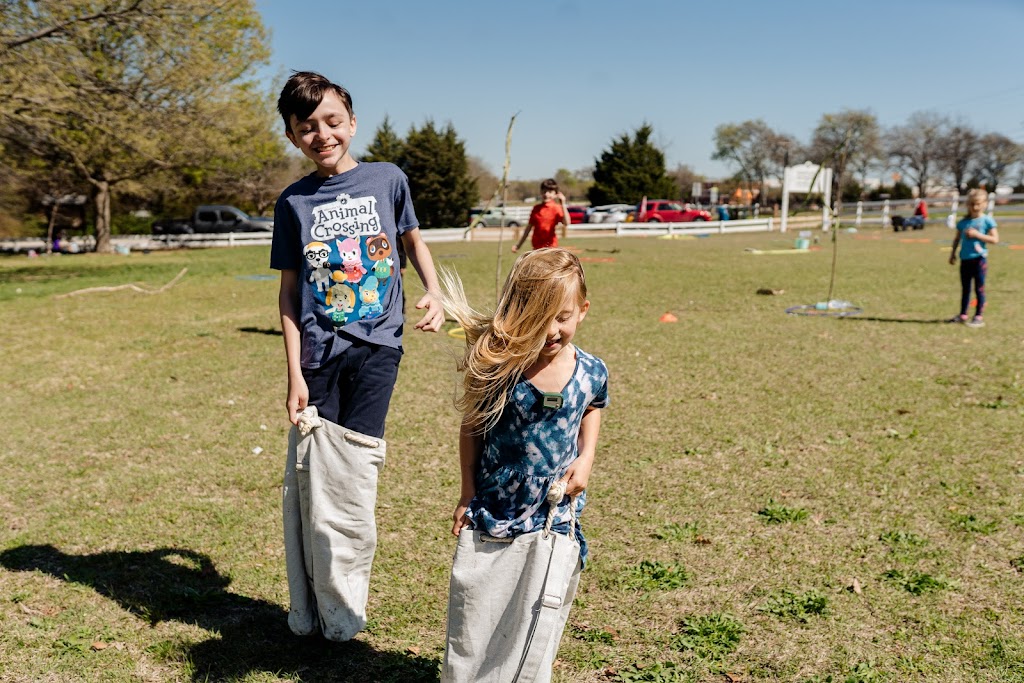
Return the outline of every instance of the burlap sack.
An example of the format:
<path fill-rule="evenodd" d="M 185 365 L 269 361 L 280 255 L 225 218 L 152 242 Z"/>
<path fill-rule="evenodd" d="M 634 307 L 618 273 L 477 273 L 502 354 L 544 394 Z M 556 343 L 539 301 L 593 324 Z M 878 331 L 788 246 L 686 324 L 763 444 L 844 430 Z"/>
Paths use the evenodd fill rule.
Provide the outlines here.
<path fill-rule="evenodd" d="M 384 464 L 386 445 L 383 439 L 363 435 L 317 417 L 315 407 L 309 407 L 300 415 L 300 426 L 291 429 L 283 490 L 284 537 L 290 598 L 289 626 L 296 635 L 309 635 L 318 631 L 331 641 L 348 641 L 365 627 L 369 579 L 376 545 L 375 508 L 378 475 Z"/>
<path fill-rule="evenodd" d="M 449 594 L 447 642 L 441 680 L 445 683 L 546 683 L 551 677 L 553 663 L 578 585 L 580 570 L 580 547 L 574 536 L 566 536 L 546 530 L 519 535 L 510 542 L 505 539 L 492 539 L 478 530 L 464 529 L 460 534 L 453 564 Z"/>

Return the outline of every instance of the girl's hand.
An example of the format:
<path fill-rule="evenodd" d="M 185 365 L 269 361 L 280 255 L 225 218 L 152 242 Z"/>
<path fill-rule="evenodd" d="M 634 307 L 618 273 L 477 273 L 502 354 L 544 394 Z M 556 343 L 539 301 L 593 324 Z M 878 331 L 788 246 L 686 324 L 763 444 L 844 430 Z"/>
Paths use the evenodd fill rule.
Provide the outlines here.
<path fill-rule="evenodd" d="M 949 258 L 949 264 L 951 265 L 955 265 L 956 261 L 956 254 L 952 252 Z"/>
<path fill-rule="evenodd" d="M 976 239 L 978 238 L 980 234 L 977 230 L 973 228 L 968 228 L 964 233 L 965 236 L 969 238 Z"/>
<path fill-rule="evenodd" d="M 453 521 L 452 534 L 458 537 L 462 529 L 468 525 L 469 521 L 466 515 L 468 508 L 468 501 L 464 503 L 461 499 L 453 514 Z"/>
<path fill-rule="evenodd" d="M 566 485 L 566 495 L 571 497 L 579 494 L 586 489 L 592 469 L 593 463 L 592 458 L 578 457 L 569 467 L 565 475 L 562 480 Z"/>

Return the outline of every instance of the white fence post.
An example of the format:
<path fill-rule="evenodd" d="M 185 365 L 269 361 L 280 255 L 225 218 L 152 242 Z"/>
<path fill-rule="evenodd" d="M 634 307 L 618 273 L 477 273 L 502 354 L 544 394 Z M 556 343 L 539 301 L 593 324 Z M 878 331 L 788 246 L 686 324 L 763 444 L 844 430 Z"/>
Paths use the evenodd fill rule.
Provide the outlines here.
<path fill-rule="evenodd" d="M 855 222 L 855 226 L 859 229 L 861 225 L 862 221 L 863 209 L 863 201 L 858 201 L 857 205 Z"/>
<path fill-rule="evenodd" d="M 882 218 L 881 218 L 883 230 L 885 228 L 891 227 L 890 212 L 889 200 L 885 199 L 883 205 Z"/>
<path fill-rule="evenodd" d="M 946 224 L 949 229 L 955 229 L 956 225 L 956 213 L 958 208 L 959 196 L 958 194 L 953 197 L 950 212 L 947 217 Z"/>
<path fill-rule="evenodd" d="M 993 214 L 995 206 L 995 199 L 996 195 L 995 192 L 991 192 L 988 196 L 987 212 L 990 217 Z"/>

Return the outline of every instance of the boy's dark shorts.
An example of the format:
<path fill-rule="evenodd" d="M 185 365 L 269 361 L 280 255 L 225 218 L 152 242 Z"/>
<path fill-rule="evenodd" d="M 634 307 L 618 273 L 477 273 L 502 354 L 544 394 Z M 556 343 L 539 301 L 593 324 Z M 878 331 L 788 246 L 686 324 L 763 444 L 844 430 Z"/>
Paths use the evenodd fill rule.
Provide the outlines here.
<path fill-rule="evenodd" d="M 398 373 L 402 350 L 356 340 L 350 348 L 315 370 L 302 369 L 309 393 L 309 404 L 316 406 L 321 417 L 334 423 L 363 434 L 380 438 L 384 435 L 385 421 Z"/>

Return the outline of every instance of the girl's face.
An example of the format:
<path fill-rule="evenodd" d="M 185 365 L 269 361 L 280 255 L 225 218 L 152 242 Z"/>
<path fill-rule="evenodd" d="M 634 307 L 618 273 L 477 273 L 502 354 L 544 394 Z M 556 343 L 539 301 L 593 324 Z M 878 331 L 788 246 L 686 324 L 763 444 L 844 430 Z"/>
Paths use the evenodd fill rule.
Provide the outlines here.
<path fill-rule="evenodd" d="M 971 218 L 978 218 L 983 214 L 987 204 L 987 199 L 982 196 L 978 196 L 971 199 L 968 205 L 968 208 Z"/>
<path fill-rule="evenodd" d="M 568 347 L 575 334 L 577 327 L 585 317 L 589 308 L 589 300 L 585 300 L 580 306 L 575 293 L 572 293 L 562 305 L 556 315 L 549 324 L 546 334 L 546 339 L 540 355 L 551 360 Z"/>

